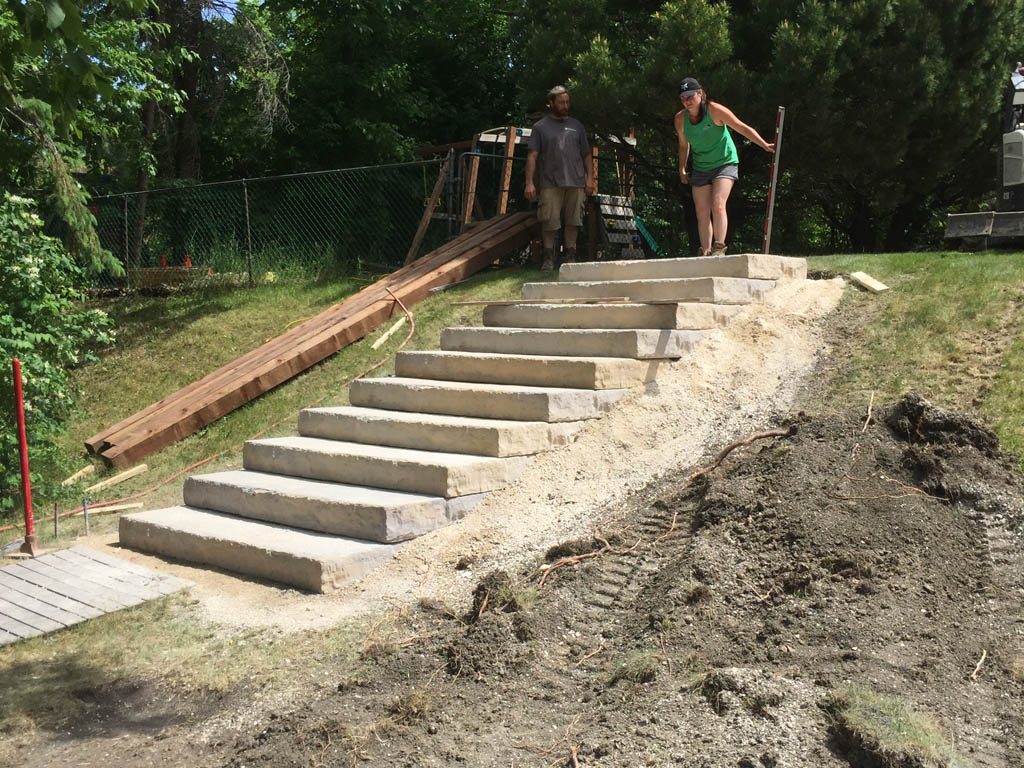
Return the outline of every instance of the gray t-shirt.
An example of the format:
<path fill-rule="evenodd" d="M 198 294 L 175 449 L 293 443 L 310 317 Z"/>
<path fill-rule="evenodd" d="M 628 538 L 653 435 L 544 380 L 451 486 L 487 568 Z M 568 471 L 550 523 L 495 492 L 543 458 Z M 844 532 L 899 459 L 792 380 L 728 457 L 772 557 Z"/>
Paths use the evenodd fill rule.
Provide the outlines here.
<path fill-rule="evenodd" d="M 584 187 L 586 176 L 584 161 L 585 156 L 589 158 L 590 150 L 585 129 L 579 121 L 569 116 L 560 120 L 548 115 L 540 120 L 533 126 L 528 147 L 539 152 L 539 184 L 540 188 L 559 187 Z"/>

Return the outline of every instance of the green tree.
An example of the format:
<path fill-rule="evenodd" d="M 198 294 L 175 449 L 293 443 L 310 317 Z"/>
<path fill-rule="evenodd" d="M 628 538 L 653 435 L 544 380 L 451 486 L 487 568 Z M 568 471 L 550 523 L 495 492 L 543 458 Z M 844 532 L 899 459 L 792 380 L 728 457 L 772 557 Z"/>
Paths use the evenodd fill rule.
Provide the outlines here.
<path fill-rule="evenodd" d="M 762 13 L 761 18 L 774 26 L 762 30 L 762 37 L 772 40 L 772 51 L 758 93 L 765 107 L 773 102 L 787 105 L 787 123 L 783 161 L 797 193 L 806 205 L 819 209 L 855 250 L 904 249 L 920 242 L 939 213 L 977 193 L 985 175 L 971 175 L 971 168 L 991 168 L 987 188 L 995 187 L 994 141 L 998 140 L 998 111 L 1009 71 L 1012 37 L 1022 9 L 1019 0 L 964 1 L 862 0 L 852 3 L 811 0 L 794 5 L 784 17 Z"/>
<path fill-rule="evenodd" d="M 111 146 L 130 145 L 137 128 L 140 105 L 151 98 L 173 110 L 178 97 L 156 74 L 161 58 L 182 56 L 181 52 L 168 54 L 148 49 L 142 42 L 158 27 L 144 15 L 148 0 L 115 0 L 81 3 L 71 0 L 8 0 L 0 9 L 0 167 L 0 176 L 7 187 L 48 190 L 48 202 L 73 253 L 88 270 L 120 273 L 121 263 L 100 247 L 86 202 L 87 196 L 71 172 L 108 166 Z"/>
<path fill-rule="evenodd" d="M 20 474 L 10 360 L 19 357 L 23 373 L 27 429 L 33 469 L 33 482 L 42 495 L 51 495 L 55 490 L 52 479 L 57 476 L 62 461 L 55 443 L 72 402 L 67 370 L 92 358 L 92 349 L 112 342 L 109 319 L 99 311 L 80 308 L 80 270 L 59 240 L 43 234 L 43 223 L 30 200 L 5 193 L 0 201 L 0 336 L 0 360 L 4 366 L 0 374 L 0 474 L 0 518 L 8 517 L 14 508 Z"/>

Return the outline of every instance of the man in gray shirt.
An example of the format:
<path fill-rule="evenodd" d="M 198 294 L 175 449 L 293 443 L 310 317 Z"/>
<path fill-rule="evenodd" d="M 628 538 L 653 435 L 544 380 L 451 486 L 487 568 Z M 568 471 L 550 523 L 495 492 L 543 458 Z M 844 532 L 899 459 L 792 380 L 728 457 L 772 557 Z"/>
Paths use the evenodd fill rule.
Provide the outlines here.
<path fill-rule="evenodd" d="M 529 141 L 526 170 L 525 197 L 531 202 L 539 196 L 538 218 L 541 222 L 544 251 L 542 270 L 552 270 L 555 265 L 554 243 L 557 232 L 564 225 L 564 262 L 576 261 L 576 243 L 586 197 L 595 193 L 596 184 L 586 131 L 579 121 L 569 116 L 570 97 L 567 88 L 557 85 L 548 92 L 549 114 L 534 124 Z"/>

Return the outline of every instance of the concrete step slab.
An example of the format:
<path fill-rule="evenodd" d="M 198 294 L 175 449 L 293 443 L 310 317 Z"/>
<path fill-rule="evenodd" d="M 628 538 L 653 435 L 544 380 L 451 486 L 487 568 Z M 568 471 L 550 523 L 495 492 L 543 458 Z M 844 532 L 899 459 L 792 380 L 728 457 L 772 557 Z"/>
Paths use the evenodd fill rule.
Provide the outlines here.
<path fill-rule="evenodd" d="M 556 329 L 483 328 L 446 328 L 441 335 L 441 346 L 443 350 L 507 354 L 626 358 L 645 360 L 678 358 L 691 351 L 708 332 L 691 330 L 617 329 L 564 330 Z"/>
<path fill-rule="evenodd" d="M 393 543 L 419 536 L 446 524 L 450 521 L 446 499 L 438 497 L 242 470 L 191 476 L 186 479 L 183 492 L 185 505 L 318 532 L 384 543 Z"/>
<path fill-rule="evenodd" d="M 720 305 L 696 302 L 657 304 L 593 304 L 581 305 L 547 304 L 495 305 L 486 307 L 483 313 L 483 325 L 491 327 L 574 329 L 653 329 L 698 330 L 722 327 L 742 308 L 735 305 Z"/>
<path fill-rule="evenodd" d="M 513 481 L 530 459 L 523 457 L 497 458 L 454 453 L 425 451 L 295 436 L 248 441 L 243 448 L 243 467 L 248 470 L 438 496 L 447 498 L 487 492 L 504 486 Z"/>
<path fill-rule="evenodd" d="M 519 384 L 531 386 L 591 389 L 619 389 L 632 387 L 653 380 L 660 365 L 659 361 L 638 360 L 629 358 L 491 354 L 474 352 L 438 351 L 399 352 L 396 357 L 395 372 L 397 376 L 403 377 L 501 384 Z"/>
<path fill-rule="evenodd" d="M 572 422 L 598 418 L 615 402 L 626 394 L 626 390 L 595 390 L 449 381 L 400 377 L 358 379 L 349 386 L 349 400 L 353 406 L 413 412 L 522 421 Z"/>
<path fill-rule="evenodd" d="M 786 278 L 801 279 L 806 278 L 806 260 L 801 258 L 783 257 L 767 254 L 736 254 L 714 257 L 633 260 L 563 264 L 558 275 L 559 281 L 580 282 L 713 277 L 726 277 L 776 280 Z"/>
<path fill-rule="evenodd" d="M 395 545 L 373 543 L 337 537 L 185 506 L 167 508 L 125 515 L 119 521 L 120 543 L 132 549 L 198 564 L 214 566 L 232 572 L 285 584 L 313 592 L 328 592 L 362 576 L 392 556 L 396 549 Z"/>
<path fill-rule="evenodd" d="M 459 453 L 496 457 L 527 456 L 567 443 L 570 432 L 566 427 L 576 427 L 580 422 L 550 424 L 545 422 L 479 418 L 348 406 L 304 409 L 299 415 L 299 432 L 302 436 L 431 451 Z"/>
<path fill-rule="evenodd" d="M 670 301 L 682 303 L 693 302 L 720 304 L 747 304 L 763 301 L 766 293 L 776 284 L 774 280 L 723 277 L 704 277 L 680 279 L 651 279 L 591 282 L 555 282 L 527 283 L 523 285 L 523 298 L 530 300 L 585 298 L 600 298 L 612 296 L 623 296 L 635 301 Z"/>

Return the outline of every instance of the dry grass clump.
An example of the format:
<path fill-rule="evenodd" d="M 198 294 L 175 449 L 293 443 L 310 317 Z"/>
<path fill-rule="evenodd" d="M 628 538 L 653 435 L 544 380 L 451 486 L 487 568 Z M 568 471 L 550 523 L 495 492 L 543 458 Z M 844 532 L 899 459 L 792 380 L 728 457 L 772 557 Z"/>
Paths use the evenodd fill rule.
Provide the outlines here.
<path fill-rule="evenodd" d="M 636 684 L 649 682 L 655 678 L 660 658 L 657 654 L 649 651 L 634 651 L 618 658 L 614 663 L 609 675 L 608 685 L 612 686 L 622 681 L 628 681 Z"/>
<path fill-rule="evenodd" d="M 969 764 L 955 754 L 953 748 L 943 736 L 938 725 L 928 716 L 914 710 L 904 701 L 894 696 L 882 694 L 862 686 L 851 685 L 833 694 L 830 708 L 835 718 L 835 727 L 851 748 L 868 753 L 881 768 L 967 768 Z"/>

